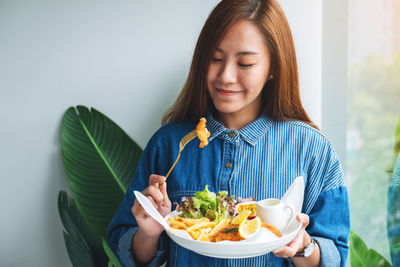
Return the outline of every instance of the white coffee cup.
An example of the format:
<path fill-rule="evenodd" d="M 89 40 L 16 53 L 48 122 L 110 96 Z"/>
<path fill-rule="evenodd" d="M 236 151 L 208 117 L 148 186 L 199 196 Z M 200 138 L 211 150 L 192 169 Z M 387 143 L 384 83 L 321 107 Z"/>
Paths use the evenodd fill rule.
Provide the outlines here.
<path fill-rule="evenodd" d="M 263 222 L 270 224 L 278 229 L 282 232 L 290 222 L 291 218 L 295 217 L 295 211 L 293 205 L 287 205 L 279 199 L 271 198 L 270 199 L 266 199 L 256 202 L 256 210 L 257 216 L 259 216 Z"/>

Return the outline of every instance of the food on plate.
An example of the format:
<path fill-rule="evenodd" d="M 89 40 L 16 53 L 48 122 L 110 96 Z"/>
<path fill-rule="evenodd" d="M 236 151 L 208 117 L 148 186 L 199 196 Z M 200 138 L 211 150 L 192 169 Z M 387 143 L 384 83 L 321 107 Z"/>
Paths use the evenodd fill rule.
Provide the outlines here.
<path fill-rule="evenodd" d="M 247 219 L 252 212 L 251 210 L 245 210 L 243 211 L 234 218 L 232 219 L 231 223 L 235 225 L 239 225 L 246 219 Z"/>
<path fill-rule="evenodd" d="M 274 234 L 279 237 L 282 237 L 282 235 L 280 231 L 275 227 L 267 223 L 263 222 L 262 223 L 262 227 L 264 227 L 269 230 Z"/>
<path fill-rule="evenodd" d="M 182 198 L 182 203 L 179 204 L 175 202 L 177 206 L 176 209 L 179 212 L 181 217 L 198 219 L 204 217 L 205 217 L 213 221 L 221 222 L 220 221 L 225 218 L 229 218 L 234 216 L 236 212 L 235 207 L 235 200 L 231 196 L 227 196 L 227 191 L 221 191 L 217 194 L 208 190 L 208 186 L 207 184 L 204 190 L 195 192 L 194 197 L 186 197 Z"/>
<path fill-rule="evenodd" d="M 199 148 L 203 148 L 203 147 L 208 145 L 208 138 L 210 135 L 210 131 L 209 133 L 206 127 L 206 119 L 202 117 L 196 127 L 196 134 L 199 139 L 200 139 L 200 143 Z"/>
<path fill-rule="evenodd" d="M 256 216 L 254 219 L 250 220 L 245 220 L 240 224 L 238 228 L 238 235 L 244 239 L 248 238 L 252 236 L 260 230 L 261 228 L 262 223 L 260 217 Z"/>
<path fill-rule="evenodd" d="M 216 242 L 225 240 L 234 241 L 239 241 L 244 239 L 246 239 L 239 235 L 238 230 L 238 225 L 232 224 L 232 222 L 230 222 L 224 227 L 214 235 L 210 237 L 210 241 L 212 242 Z"/>
<path fill-rule="evenodd" d="M 235 200 L 230 196 L 228 196 L 226 191 L 220 191 L 217 194 L 208 190 L 208 184 L 203 191 L 197 191 L 193 197 L 184 197 L 181 203 L 173 203 L 177 205 L 176 209 L 180 214 L 174 218 L 169 218 L 170 230 L 175 231 L 184 230 L 195 240 L 210 242 L 216 242 L 225 240 L 234 241 L 239 241 L 254 236 L 263 226 L 279 237 L 282 236 L 279 230 L 273 226 L 261 221 L 260 217 L 257 217 L 254 199 L 250 197 L 246 199 L 240 198 Z"/>
<path fill-rule="evenodd" d="M 254 201 L 245 201 L 247 202 L 238 203 L 236 206 L 236 213 L 239 214 L 246 210 L 250 212 L 250 214 L 248 215 L 250 218 L 254 218 L 256 215 L 256 202 Z"/>

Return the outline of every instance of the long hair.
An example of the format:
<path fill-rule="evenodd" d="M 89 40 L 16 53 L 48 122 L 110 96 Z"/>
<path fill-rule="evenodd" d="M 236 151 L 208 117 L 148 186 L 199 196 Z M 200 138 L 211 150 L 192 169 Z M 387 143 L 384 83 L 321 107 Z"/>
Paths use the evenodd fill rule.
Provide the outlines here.
<path fill-rule="evenodd" d="M 302 121 L 318 129 L 316 125 L 312 123 L 302 105 L 299 90 L 299 80 L 294 42 L 288 22 L 281 8 L 276 0 L 222 0 L 214 9 L 209 16 L 201 32 L 196 45 L 189 74 L 185 84 L 176 101 L 164 115 L 162 119 L 162 124 L 173 121 L 196 120 L 205 115 L 212 105 L 207 89 L 207 76 L 208 68 L 214 53 L 229 27 L 238 21 L 247 20 L 252 22 L 259 27 L 265 38 L 266 44 L 271 53 L 270 74 L 274 77 L 266 82 L 262 91 L 262 109 L 268 116 L 277 121 L 297 120 Z"/>

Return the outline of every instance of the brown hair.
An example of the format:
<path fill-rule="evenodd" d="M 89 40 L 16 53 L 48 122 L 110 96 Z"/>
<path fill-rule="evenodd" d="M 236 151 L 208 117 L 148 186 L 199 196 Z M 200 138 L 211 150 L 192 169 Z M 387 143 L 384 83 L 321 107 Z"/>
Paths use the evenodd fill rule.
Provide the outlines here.
<path fill-rule="evenodd" d="M 271 53 L 271 65 L 270 72 L 273 76 L 272 80 L 267 81 L 262 91 L 263 111 L 271 118 L 278 121 L 297 120 L 302 121 L 318 129 L 311 121 L 303 107 L 300 99 L 297 63 L 294 43 L 289 25 L 283 12 L 276 0 L 223 0 L 217 5 L 209 16 L 201 32 L 196 45 L 189 74 L 185 84 L 176 101 L 164 115 L 162 119 L 162 124 L 173 121 L 196 120 L 205 115 L 212 103 L 207 90 L 207 72 L 212 56 L 230 25 L 242 20 L 253 21 L 265 35 L 266 43 Z"/>

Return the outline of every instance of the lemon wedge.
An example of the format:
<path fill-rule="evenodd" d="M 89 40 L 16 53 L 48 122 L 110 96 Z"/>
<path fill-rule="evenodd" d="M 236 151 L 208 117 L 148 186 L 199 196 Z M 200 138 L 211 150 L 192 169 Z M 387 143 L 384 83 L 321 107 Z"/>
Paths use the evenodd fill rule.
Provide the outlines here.
<path fill-rule="evenodd" d="M 247 219 L 247 218 L 252 212 L 249 210 L 245 210 L 243 211 L 235 217 L 233 219 L 231 222 L 231 224 L 240 225 L 243 221 Z"/>
<path fill-rule="evenodd" d="M 240 224 L 238 230 L 239 235 L 243 238 L 246 239 L 256 234 L 261 227 L 262 223 L 261 219 L 258 216 L 251 220 L 243 220 Z"/>

